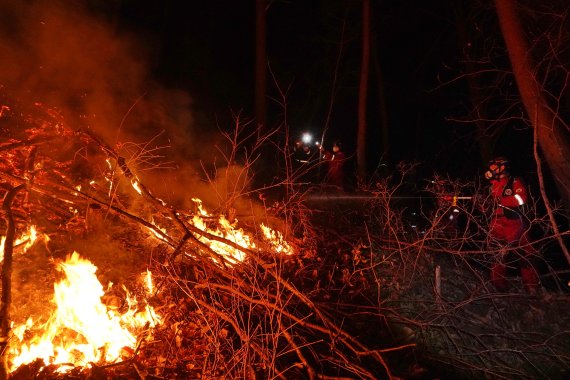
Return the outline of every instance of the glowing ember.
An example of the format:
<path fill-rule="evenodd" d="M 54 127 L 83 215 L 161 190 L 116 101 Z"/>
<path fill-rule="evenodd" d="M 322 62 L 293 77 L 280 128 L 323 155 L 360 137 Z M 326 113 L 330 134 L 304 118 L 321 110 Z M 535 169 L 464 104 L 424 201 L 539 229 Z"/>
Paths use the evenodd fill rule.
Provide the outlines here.
<path fill-rule="evenodd" d="M 142 191 L 140 187 L 139 182 L 135 180 L 132 180 L 131 185 L 132 183 L 132 187 L 136 190 L 135 191 L 138 193 L 142 195 Z"/>
<path fill-rule="evenodd" d="M 154 293 L 154 288 L 151 271 L 149 270 L 148 269 L 144 275 L 144 281 L 147 291 L 148 294 L 151 295 Z"/>
<path fill-rule="evenodd" d="M 105 179 L 108 183 L 109 187 L 108 196 L 111 197 L 113 189 L 113 181 L 112 176 L 113 170 L 113 166 L 110 160 L 106 158 L 106 162 L 109 168 L 109 173 L 107 173 L 104 177 Z"/>
<path fill-rule="evenodd" d="M 8 106 L 2 105 L 0 108 L 0 117 L 2 117 L 5 111 L 10 111 L 10 108 Z"/>
<path fill-rule="evenodd" d="M 156 229 L 148 227 L 147 228 L 152 234 L 155 237 L 160 240 L 165 241 L 168 239 L 166 237 L 168 236 L 167 231 L 165 228 L 161 228 L 158 226 L 154 225 L 154 222 L 152 222 Z M 161 235 L 157 230 L 161 231 L 164 235 Z"/>
<path fill-rule="evenodd" d="M 32 321 L 28 320 L 24 326 L 15 327 L 12 331 L 19 344 L 12 340 L 11 358 L 12 370 L 23 364 L 27 364 L 41 357 L 45 364 L 55 364 L 70 363 L 75 366 L 85 366 L 89 363 L 112 363 L 123 358 L 126 349 L 134 349 L 137 339 L 132 331 L 149 324 L 153 325 L 161 320 L 148 304 L 142 312 L 137 311 L 135 299 L 127 296 L 129 310 L 122 314 L 110 309 L 100 301 L 105 291 L 95 275 L 97 268 L 89 261 L 82 258 L 75 252 L 57 267 L 64 272 L 66 278 L 54 285 L 54 301 L 58 307 L 47 323 L 32 330 Z M 22 341 L 25 330 L 36 335 L 28 341 Z"/>

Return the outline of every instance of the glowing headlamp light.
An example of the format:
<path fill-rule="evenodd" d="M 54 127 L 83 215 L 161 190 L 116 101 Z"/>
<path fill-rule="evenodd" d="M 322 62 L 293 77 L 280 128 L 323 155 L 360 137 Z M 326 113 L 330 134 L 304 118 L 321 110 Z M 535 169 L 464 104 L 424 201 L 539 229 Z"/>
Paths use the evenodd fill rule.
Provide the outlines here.
<path fill-rule="evenodd" d="M 310 144 L 313 138 L 311 134 L 309 133 L 303 133 L 302 138 L 303 143 L 308 144 Z"/>

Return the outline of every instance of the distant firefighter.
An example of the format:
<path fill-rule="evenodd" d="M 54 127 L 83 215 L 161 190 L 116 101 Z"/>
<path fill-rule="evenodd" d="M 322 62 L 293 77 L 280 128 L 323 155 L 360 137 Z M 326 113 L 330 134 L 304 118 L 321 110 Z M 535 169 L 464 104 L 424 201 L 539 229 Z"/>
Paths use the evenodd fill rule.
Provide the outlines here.
<path fill-rule="evenodd" d="M 523 180 L 510 174 L 510 161 L 502 156 L 490 161 L 485 176 L 491 185 L 490 191 L 495 203 L 495 209 L 493 213 L 490 228 L 490 237 L 500 243 L 506 245 L 506 248 L 511 248 L 514 254 L 498 254 L 491 268 L 491 281 L 497 290 L 504 291 L 508 290 L 507 273 L 509 267 L 517 267 L 520 271 L 524 288 L 528 293 L 535 293 L 539 286 L 539 277 L 535 267 L 535 262 L 537 258 L 537 252 L 531 243 L 529 222 L 524 209 L 528 207 L 529 195 L 528 190 Z"/>
<path fill-rule="evenodd" d="M 309 144 L 302 141 L 296 141 L 294 148 L 294 152 L 293 159 L 296 163 L 300 165 L 313 163 L 318 157 L 316 153 L 316 149 Z"/>
<path fill-rule="evenodd" d="M 312 143 L 312 139 L 309 134 L 304 134 L 301 139 L 297 140 L 294 145 L 292 157 L 293 175 L 295 182 L 304 186 L 308 186 L 315 183 L 316 175 L 316 167 L 318 166 L 319 158 L 319 152 L 318 145 Z"/>

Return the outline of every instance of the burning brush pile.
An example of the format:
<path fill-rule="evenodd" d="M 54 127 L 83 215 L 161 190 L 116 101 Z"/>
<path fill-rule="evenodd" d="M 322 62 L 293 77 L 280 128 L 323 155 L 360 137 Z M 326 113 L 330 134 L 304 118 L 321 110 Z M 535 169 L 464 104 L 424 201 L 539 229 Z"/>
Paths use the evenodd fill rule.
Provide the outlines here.
<path fill-rule="evenodd" d="M 199 198 L 193 198 L 189 209 L 178 209 L 153 194 L 137 174 L 137 168 L 127 150 L 110 146 L 92 131 L 68 124 L 58 112 L 38 104 L 28 108 L 3 103 L 0 118 L 0 173 L 3 201 L 1 345 L 3 354 L 3 378 L 24 379 L 109 378 L 134 379 L 215 378 L 316 378 L 321 375 L 378 378 L 390 373 L 381 350 L 369 348 L 342 327 L 341 322 L 296 287 L 299 258 L 305 254 L 302 248 L 263 220 L 257 220 L 245 230 L 236 219 L 211 213 Z"/>

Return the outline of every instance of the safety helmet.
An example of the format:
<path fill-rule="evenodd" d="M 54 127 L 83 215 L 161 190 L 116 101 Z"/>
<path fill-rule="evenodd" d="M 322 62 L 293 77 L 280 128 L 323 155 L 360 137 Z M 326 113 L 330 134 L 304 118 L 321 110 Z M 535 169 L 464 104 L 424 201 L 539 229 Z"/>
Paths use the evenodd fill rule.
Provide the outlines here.
<path fill-rule="evenodd" d="M 510 162 L 507 158 L 503 157 L 498 157 L 489 161 L 488 165 L 488 169 L 485 173 L 485 178 L 489 180 L 497 180 L 503 176 L 508 175 L 510 170 Z"/>

